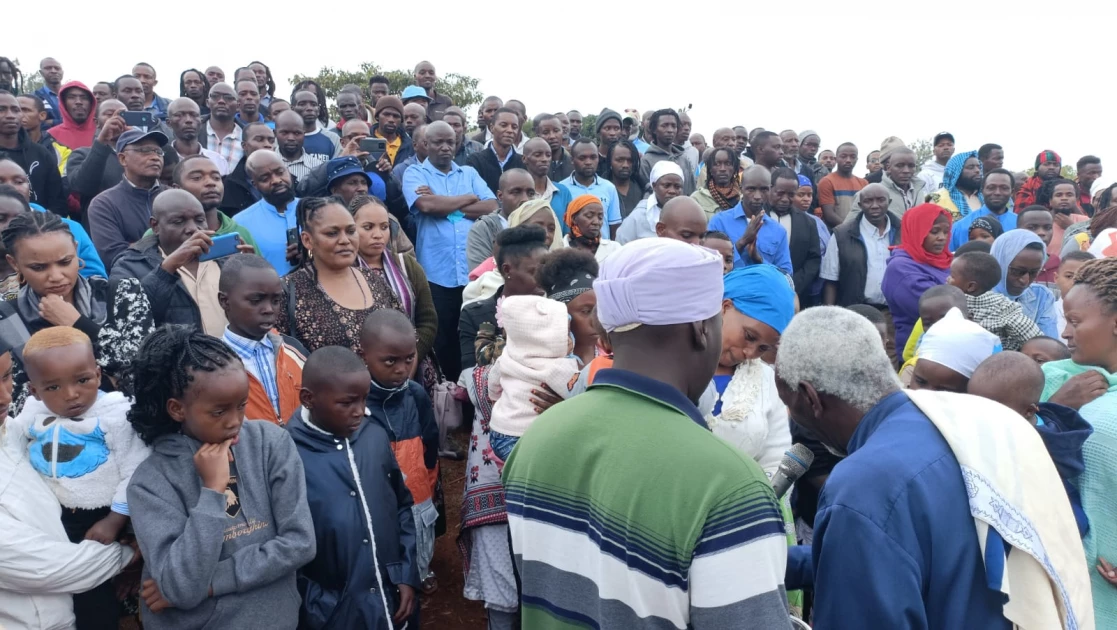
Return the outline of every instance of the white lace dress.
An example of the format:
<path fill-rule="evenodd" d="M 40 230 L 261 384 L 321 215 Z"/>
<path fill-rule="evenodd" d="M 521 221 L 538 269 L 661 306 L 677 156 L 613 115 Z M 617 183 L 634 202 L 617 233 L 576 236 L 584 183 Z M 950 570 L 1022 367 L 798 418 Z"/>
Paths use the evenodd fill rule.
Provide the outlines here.
<path fill-rule="evenodd" d="M 736 369 L 725 391 L 720 396 L 721 406 L 719 415 L 708 414 L 706 420 L 714 434 L 724 439 L 757 462 L 769 478 L 776 472 L 785 451 L 792 446 L 788 413 L 777 392 L 773 368 L 759 360 L 742 362 Z"/>

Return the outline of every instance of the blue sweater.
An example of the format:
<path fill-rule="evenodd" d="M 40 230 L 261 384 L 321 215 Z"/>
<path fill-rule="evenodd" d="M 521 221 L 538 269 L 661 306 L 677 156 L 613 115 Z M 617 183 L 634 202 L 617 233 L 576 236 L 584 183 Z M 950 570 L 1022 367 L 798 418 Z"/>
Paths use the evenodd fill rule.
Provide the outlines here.
<path fill-rule="evenodd" d="M 812 581 L 817 585 L 814 617 L 816 628 L 903 628 L 907 630 L 1007 629 L 1012 626 L 1003 616 L 1001 595 L 987 587 L 984 565 L 959 464 L 936 426 L 900 391 L 885 397 L 863 417 L 848 446 L 849 456 L 836 465 L 820 496 L 812 549 L 793 547 L 789 552 L 787 588 L 792 589 Z"/>

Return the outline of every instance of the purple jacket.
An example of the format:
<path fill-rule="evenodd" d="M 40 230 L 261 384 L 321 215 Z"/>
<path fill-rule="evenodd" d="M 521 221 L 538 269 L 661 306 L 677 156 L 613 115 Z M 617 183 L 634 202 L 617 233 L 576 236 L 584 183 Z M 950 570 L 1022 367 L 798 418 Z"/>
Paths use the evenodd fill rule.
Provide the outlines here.
<path fill-rule="evenodd" d="M 936 285 L 944 284 L 949 274 L 949 269 L 940 269 L 915 261 L 904 249 L 896 249 L 889 259 L 882 281 L 882 289 L 894 322 L 896 334 L 895 340 L 897 353 L 902 353 L 916 321 L 919 319 L 919 299 L 926 290 Z"/>

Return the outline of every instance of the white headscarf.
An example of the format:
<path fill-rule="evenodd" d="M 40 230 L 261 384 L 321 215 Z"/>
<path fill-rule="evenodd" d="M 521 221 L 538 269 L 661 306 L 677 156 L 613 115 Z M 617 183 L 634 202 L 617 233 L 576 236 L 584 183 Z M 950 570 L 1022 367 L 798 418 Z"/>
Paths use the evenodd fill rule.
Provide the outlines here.
<path fill-rule="evenodd" d="M 969 379 L 979 364 L 992 355 L 1002 350 L 1002 345 L 998 336 L 989 332 L 979 325 L 965 318 L 959 309 L 955 307 L 950 309 L 944 317 L 927 331 L 920 340 L 917 356 L 920 361 L 927 360 L 947 367 Z"/>

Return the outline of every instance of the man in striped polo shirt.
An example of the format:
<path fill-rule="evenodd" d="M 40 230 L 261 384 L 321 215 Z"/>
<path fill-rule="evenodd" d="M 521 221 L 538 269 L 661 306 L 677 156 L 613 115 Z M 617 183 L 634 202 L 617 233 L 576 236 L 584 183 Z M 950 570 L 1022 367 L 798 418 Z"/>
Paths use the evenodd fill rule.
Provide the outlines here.
<path fill-rule="evenodd" d="M 754 461 L 712 435 L 694 403 L 711 380 L 721 350 L 722 260 L 711 251 L 669 239 L 644 239 L 630 243 L 603 263 L 595 288 L 599 318 L 613 345 L 614 368 L 600 371 L 588 391 L 545 412 L 532 424 L 508 459 L 503 474 L 514 557 L 521 577 L 522 627 L 537 630 L 573 628 L 790 628 L 784 584 L 787 548 L 779 510 L 767 478 Z"/>

